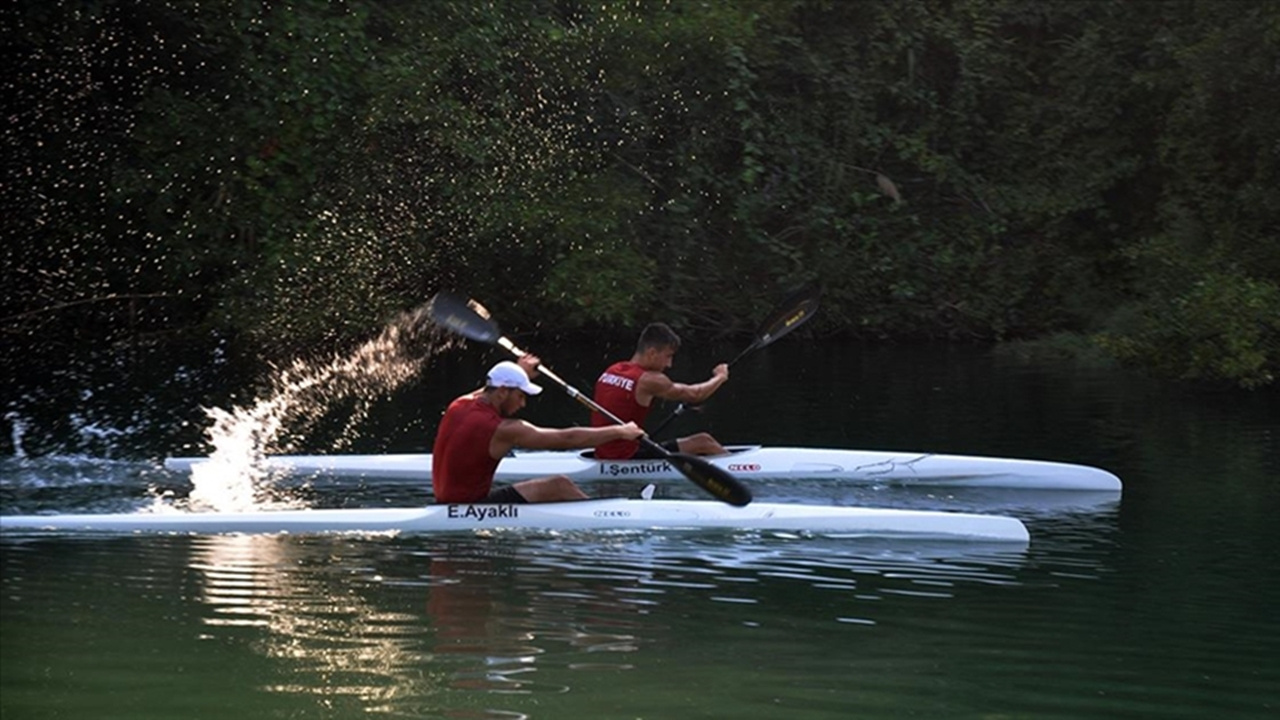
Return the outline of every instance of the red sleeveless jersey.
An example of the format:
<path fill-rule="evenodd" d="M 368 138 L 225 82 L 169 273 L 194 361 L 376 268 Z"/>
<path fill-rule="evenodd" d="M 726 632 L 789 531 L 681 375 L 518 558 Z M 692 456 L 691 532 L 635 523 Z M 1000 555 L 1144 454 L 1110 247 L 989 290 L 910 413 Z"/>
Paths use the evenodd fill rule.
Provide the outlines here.
<path fill-rule="evenodd" d="M 489 445 L 496 430 L 502 419 L 496 408 L 472 395 L 465 395 L 454 400 L 447 409 L 441 421 L 433 448 L 432 465 L 432 482 L 436 503 L 469 503 L 482 501 L 490 492 L 495 471 L 500 461 L 489 456 Z"/>
<path fill-rule="evenodd" d="M 605 370 L 595 383 L 594 400 L 598 404 L 625 422 L 634 422 L 641 428 L 651 408 L 639 404 L 636 399 L 636 390 L 639 379 L 646 371 L 643 367 L 629 361 L 617 362 Z M 615 440 L 596 447 L 596 457 L 602 459 L 630 459 L 639 447 L 639 440 Z M 596 428 L 613 424 L 612 420 L 597 412 L 591 414 L 591 425 Z"/>

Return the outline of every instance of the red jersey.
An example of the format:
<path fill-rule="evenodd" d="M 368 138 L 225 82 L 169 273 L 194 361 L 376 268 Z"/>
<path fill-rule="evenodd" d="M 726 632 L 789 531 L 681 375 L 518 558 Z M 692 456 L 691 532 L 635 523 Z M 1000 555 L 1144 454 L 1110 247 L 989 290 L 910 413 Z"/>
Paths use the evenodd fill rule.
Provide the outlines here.
<path fill-rule="evenodd" d="M 489 494 L 496 469 L 500 461 L 490 456 L 489 447 L 495 431 L 503 419 L 495 407 L 473 395 L 464 395 L 454 400 L 447 409 L 441 421 L 433 447 L 432 468 L 432 482 L 436 503 L 469 503 L 482 501 Z"/>
<path fill-rule="evenodd" d="M 642 427 L 651 407 L 639 404 L 635 397 L 639 379 L 646 371 L 643 367 L 629 361 L 617 362 L 605 370 L 595 383 L 594 396 L 595 402 L 625 422 L 633 422 Z M 596 457 L 603 459 L 627 459 L 632 457 L 640 446 L 639 440 L 615 440 L 596 447 Z M 591 426 L 598 427 L 614 424 L 608 417 L 594 411 L 591 416 Z"/>

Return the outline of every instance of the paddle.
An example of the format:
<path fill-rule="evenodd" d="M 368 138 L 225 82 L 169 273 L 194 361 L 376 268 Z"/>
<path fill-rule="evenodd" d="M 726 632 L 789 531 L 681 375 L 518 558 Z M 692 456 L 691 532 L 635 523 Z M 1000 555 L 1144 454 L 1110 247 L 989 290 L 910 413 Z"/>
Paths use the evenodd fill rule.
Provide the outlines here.
<path fill-rule="evenodd" d="M 794 330 L 813 316 L 819 307 L 820 291 L 816 285 L 807 285 L 787 296 L 765 319 L 759 327 L 752 343 L 728 363 L 730 367 L 749 354 L 770 344 Z M 649 435 L 656 436 L 675 418 L 689 410 L 698 408 L 680 403 L 672 413 L 657 426 Z"/>
<path fill-rule="evenodd" d="M 502 334 L 485 309 L 477 303 L 449 293 L 437 293 L 429 305 L 428 311 L 437 324 L 464 337 L 489 344 L 496 344 L 518 358 L 527 354 Z M 647 447 L 659 453 L 683 475 L 718 499 L 735 506 L 745 506 L 752 501 L 752 492 L 727 471 L 701 458 L 681 453 L 672 453 L 654 442 L 647 435 L 639 438 Z M 560 386 L 569 396 L 620 425 L 623 421 L 594 402 L 542 364 L 538 368 L 540 373 Z"/>

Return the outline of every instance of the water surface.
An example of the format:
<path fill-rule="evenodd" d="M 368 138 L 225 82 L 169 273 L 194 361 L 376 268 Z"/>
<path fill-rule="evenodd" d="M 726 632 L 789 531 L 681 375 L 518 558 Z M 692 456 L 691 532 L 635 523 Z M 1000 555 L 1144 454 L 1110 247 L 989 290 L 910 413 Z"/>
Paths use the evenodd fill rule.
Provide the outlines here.
<path fill-rule="evenodd" d="M 1025 363 L 980 352 L 914 348 L 881 350 L 782 343 L 736 366 L 733 380 L 699 416 L 679 420 L 680 430 L 709 429 L 727 441 L 893 449 L 1040 458 L 1100 465 L 1126 481 L 1124 496 L 847 487 L 816 481 L 763 480 L 753 486 L 759 499 L 1009 513 L 1025 520 L 1033 536 L 1029 547 L 846 540 L 763 533 L 507 533 L 446 536 L 261 536 L 57 537 L 8 534 L 0 540 L 0 711 L 3 718 L 347 718 L 377 716 L 413 718 L 901 718 L 1133 718 L 1274 717 L 1280 700 L 1280 580 L 1274 517 L 1280 508 L 1280 420 L 1273 397 L 1222 397 L 1166 388 L 1113 370 Z M 119 511 L 182 498 L 190 480 L 149 460 L 65 455 L 0 459 L 0 510 L 4 512 Z M 460 389 L 436 386 L 430 373 L 372 415 L 354 450 L 423 449 L 442 400 Z M 317 477 L 283 482 L 283 491 L 314 507 L 403 505 L 425 502 L 425 489 L 411 483 Z M 563 397 L 543 396 L 529 410 L 542 421 L 574 421 L 578 408 Z M 716 359 L 689 355 L 676 368 L 693 376 Z M 659 489 L 669 497 L 699 497 L 693 485 L 679 483 Z M 639 491 L 625 481 L 596 488 L 611 495 Z M 591 369 L 566 366 L 561 374 L 587 376 Z"/>

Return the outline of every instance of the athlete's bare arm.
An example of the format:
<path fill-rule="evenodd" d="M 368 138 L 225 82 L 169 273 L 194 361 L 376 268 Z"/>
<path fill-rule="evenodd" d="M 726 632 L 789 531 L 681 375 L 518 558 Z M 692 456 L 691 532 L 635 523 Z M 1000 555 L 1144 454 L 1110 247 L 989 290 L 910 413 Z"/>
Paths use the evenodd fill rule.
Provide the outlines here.
<path fill-rule="evenodd" d="M 513 447 L 550 450 L 588 448 L 616 440 L 633 440 L 643 435 L 644 431 L 634 423 L 599 427 L 545 428 L 517 419 L 506 419 L 498 427 L 490 443 L 490 456 L 496 459 L 503 458 Z"/>
<path fill-rule="evenodd" d="M 646 372 L 639 378 L 636 395 L 640 405 L 649 405 L 654 397 L 690 405 L 704 403 L 729 378 L 728 365 L 722 363 L 714 368 L 712 376 L 708 380 L 695 384 L 686 384 L 673 381 L 663 372 Z"/>

